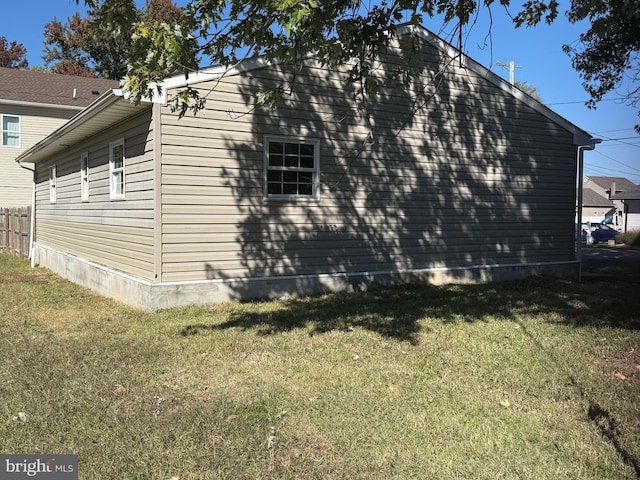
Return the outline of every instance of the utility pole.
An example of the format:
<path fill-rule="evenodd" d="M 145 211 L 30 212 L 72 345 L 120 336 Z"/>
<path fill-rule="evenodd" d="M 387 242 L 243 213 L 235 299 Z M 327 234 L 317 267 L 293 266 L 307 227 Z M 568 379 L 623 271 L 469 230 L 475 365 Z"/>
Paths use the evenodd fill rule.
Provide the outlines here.
<path fill-rule="evenodd" d="M 497 62 L 497 66 L 508 67 L 509 69 L 509 83 L 513 85 L 514 85 L 515 81 L 515 68 L 524 68 L 521 66 L 517 66 L 513 60 L 508 63 L 508 64 Z"/>

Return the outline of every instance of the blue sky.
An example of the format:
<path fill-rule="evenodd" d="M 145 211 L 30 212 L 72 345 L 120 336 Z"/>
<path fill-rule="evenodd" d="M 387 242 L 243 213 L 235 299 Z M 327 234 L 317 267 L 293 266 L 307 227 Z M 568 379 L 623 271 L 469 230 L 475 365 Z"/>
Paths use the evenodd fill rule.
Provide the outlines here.
<path fill-rule="evenodd" d="M 585 175 L 591 175 L 625 177 L 640 185 L 640 137 L 633 131 L 633 126 L 640 121 L 637 109 L 626 105 L 617 100 L 618 95 L 611 94 L 592 111 L 583 104 L 588 98 L 578 74 L 572 69 L 569 57 L 562 52 L 561 45 L 574 43 L 587 26 L 569 24 L 562 13 L 552 26 L 540 25 L 534 28 L 514 29 L 504 9 L 496 3 L 492 10 L 491 42 L 485 40 L 489 30 L 488 16 L 484 14 L 466 37 L 464 52 L 489 69 L 508 80 L 508 70 L 495 64 L 513 61 L 523 68 L 515 69 L 515 78 L 536 87 L 546 103 L 559 114 L 593 135 L 604 140 L 594 152 L 585 152 Z M 79 7 L 74 0 L 20 0 L 5 3 L 0 20 L 0 35 L 23 44 L 27 49 L 30 66 L 42 65 L 43 35 L 44 25 L 56 17 L 63 22 L 77 10 L 84 12 L 84 2 Z M 425 26 L 447 40 L 448 29 L 437 19 L 427 19 Z M 566 9 L 567 1 L 561 0 L 561 10 Z M 176 3 L 184 4 L 184 0 Z"/>

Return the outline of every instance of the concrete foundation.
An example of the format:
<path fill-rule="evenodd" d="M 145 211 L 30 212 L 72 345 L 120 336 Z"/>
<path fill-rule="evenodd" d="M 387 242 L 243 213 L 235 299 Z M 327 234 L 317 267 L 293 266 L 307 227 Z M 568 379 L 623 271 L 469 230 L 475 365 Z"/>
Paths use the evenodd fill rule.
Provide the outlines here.
<path fill-rule="evenodd" d="M 579 261 L 545 263 L 484 265 L 449 268 L 443 267 L 419 270 L 366 272 L 223 279 L 187 282 L 156 283 L 129 275 L 35 243 L 33 247 L 33 264 L 48 268 L 62 277 L 92 290 L 99 294 L 144 310 L 155 310 L 174 307 L 268 298 L 299 297 L 334 291 L 355 290 L 398 284 L 409 284 L 485 283 L 520 279 L 535 275 L 547 275 L 577 279 L 579 274 Z"/>

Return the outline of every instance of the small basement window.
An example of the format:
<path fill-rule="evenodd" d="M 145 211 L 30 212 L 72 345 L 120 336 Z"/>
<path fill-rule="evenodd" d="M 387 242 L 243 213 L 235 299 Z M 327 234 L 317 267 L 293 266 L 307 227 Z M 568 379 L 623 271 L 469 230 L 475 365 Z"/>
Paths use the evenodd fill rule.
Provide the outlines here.
<path fill-rule="evenodd" d="M 266 137 L 265 142 L 265 198 L 276 199 L 317 199 L 319 195 L 319 140 L 315 140 L 286 137 Z"/>

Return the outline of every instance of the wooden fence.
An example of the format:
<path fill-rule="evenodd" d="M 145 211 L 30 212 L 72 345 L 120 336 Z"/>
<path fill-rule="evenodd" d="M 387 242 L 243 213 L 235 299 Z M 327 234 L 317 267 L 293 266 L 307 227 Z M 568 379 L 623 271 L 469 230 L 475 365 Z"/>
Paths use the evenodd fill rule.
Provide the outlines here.
<path fill-rule="evenodd" d="M 0 250 L 8 251 L 16 255 L 27 258 L 29 256 L 31 219 L 31 207 L 20 207 L 18 208 L 0 208 Z"/>

